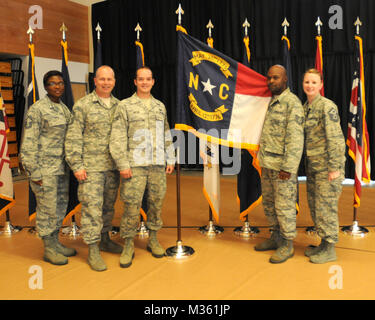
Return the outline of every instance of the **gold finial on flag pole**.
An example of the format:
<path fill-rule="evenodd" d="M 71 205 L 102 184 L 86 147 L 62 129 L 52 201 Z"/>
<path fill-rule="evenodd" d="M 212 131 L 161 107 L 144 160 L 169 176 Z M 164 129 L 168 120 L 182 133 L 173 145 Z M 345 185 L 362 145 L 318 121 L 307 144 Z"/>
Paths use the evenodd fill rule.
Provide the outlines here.
<path fill-rule="evenodd" d="M 142 30 L 142 29 L 139 24 L 138 22 L 137 25 L 135 29 L 135 30 L 137 33 L 137 39 L 139 42 L 140 38 L 140 33 Z"/>
<path fill-rule="evenodd" d="M 283 22 L 281 26 L 284 28 L 284 36 L 287 36 L 287 29 L 290 25 L 287 20 L 286 17 L 285 17 Z"/>
<path fill-rule="evenodd" d="M 66 33 L 68 30 L 68 29 L 65 25 L 63 21 L 62 27 L 61 25 L 60 31 L 62 31 L 62 40 L 65 41 L 66 41 Z"/>
<path fill-rule="evenodd" d="M 97 31 L 97 40 L 100 40 L 100 34 L 102 30 L 98 21 L 96 28 L 95 27 L 95 31 Z"/>
<path fill-rule="evenodd" d="M 209 36 L 211 39 L 212 28 L 213 30 L 214 26 L 211 21 L 211 19 L 210 19 L 206 27 L 207 28 L 208 28 L 209 32 Z"/>
<path fill-rule="evenodd" d="M 248 28 L 250 28 L 250 24 L 247 19 L 248 18 L 246 18 L 242 26 L 245 30 L 245 36 L 248 36 Z"/>
<path fill-rule="evenodd" d="M 362 24 L 362 23 L 359 18 L 358 16 L 354 24 L 355 27 L 356 25 L 356 34 L 359 35 L 359 28 Z"/>
<path fill-rule="evenodd" d="M 181 25 L 182 17 L 183 13 L 184 15 L 184 11 L 183 11 L 180 3 L 179 6 L 175 13 L 178 15 L 178 25 Z"/>
<path fill-rule="evenodd" d="M 321 22 L 319 15 L 318 18 L 315 24 L 315 26 L 317 26 L 318 37 L 319 35 L 320 37 L 321 31 L 321 26 L 323 25 L 322 20 Z"/>
<path fill-rule="evenodd" d="M 35 33 L 31 27 L 30 25 L 27 31 L 27 34 L 29 34 L 29 42 L 31 43 L 33 42 L 32 38 L 34 33 Z"/>

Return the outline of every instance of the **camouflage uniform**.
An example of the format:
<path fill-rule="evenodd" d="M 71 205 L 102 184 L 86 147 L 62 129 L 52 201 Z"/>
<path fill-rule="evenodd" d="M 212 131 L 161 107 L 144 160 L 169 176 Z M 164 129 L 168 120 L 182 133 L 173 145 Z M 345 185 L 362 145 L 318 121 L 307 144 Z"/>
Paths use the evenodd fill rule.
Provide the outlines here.
<path fill-rule="evenodd" d="M 318 95 L 309 106 L 308 101 L 304 105 L 306 118 L 305 127 L 305 143 L 306 163 L 307 185 L 307 195 L 311 216 L 316 228 L 318 236 L 330 243 L 337 243 L 339 226 L 338 219 L 338 201 L 342 188 L 342 182 L 344 177 L 345 155 L 345 140 L 341 129 L 337 106 L 330 100 Z M 332 181 L 328 181 L 328 172 L 340 171 L 340 176 Z"/>
<path fill-rule="evenodd" d="M 296 237 L 296 209 L 297 183 L 297 174 L 299 165 L 303 150 L 303 136 L 304 114 L 302 105 L 299 99 L 288 88 L 279 96 L 271 99 L 265 119 L 262 131 L 258 156 L 262 172 L 261 182 L 263 199 L 263 207 L 272 231 L 279 231 L 281 235 L 284 239 L 291 240 Z M 282 180 L 277 177 L 281 169 L 292 174 L 289 180 Z"/>
<path fill-rule="evenodd" d="M 175 161 L 174 150 L 165 108 L 164 104 L 151 96 L 150 108 L 149 109 L 135 93 L 129 98 L 121 101 L 116 111 L 113 122 L 110 143 L 110 151 L 119 171 L 132 168 L 132 176 L 129 180 L 121 178 L 120 196 L 124 204 L 124 213 L 121 220 L 120 233 L 121 238 L 130 238 L 136 236 L 136 230 L 139 219 L 139 210 L 141 206 L 143 193 L 147 185 L 148 195 L 147 201 L 148 205 L 147 221 L 146 226 L 151 230 L 157 231 L 162 227 L 161 210 L 166 190 L 165 164 L 174 165 Z"/>
<path fill-rule="evenodd" d="M 65 216 L 68 202 L 69 174 L 67 166 L 64 159 L 64 140 L 68 123 L 70 122 L 71 116 L 69 109 L 60 101 L 60 103 L 54 103 L 46 96 L 31 106 L 27 113 L 24 130 L 23 141 L 21 146 L 20 155 L 22 163 L 30 180 L 30 185 L 36 197 L 37 204 L 36 213 L 36 226 L 39 236 L 43 237 L 51 234 L 55 231 L 60 229 L 63 220 Z M 42 180 L 42 185 L 40 186 L 33 182 Z"/>
<path fill-rule="evenodd" d="M 112 221 L 114 213 L 114 205 L 116 200 L 119 183 L 119 176 L 109 152 L 109 140 L 112 121 L 114 112 L 118 104 L 119 100 L 112 96 L 108 107 L 98 96 L 95 91 L 87 95 L 76 102 L 73 108 L 73 116 L 68 128 L 65 143 L 66 160 L 73 172 L 85 169 L 87 173 L 87 179 L 79 183 L 78 192 L 78 197 L 82 207 L 82 216 L 81 220 L 83 237 L 84 241 L 88 244 L 99 242 L 102 233 L 112 230 Z"/>

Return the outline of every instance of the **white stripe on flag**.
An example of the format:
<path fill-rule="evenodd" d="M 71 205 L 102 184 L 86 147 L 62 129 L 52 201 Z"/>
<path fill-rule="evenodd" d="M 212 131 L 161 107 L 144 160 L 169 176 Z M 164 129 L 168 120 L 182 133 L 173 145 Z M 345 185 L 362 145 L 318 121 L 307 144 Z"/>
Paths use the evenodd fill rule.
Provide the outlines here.
<path fill-rule="evenodd" d="M 231 118 L 228 135 L 228 141 L 238 136 L 238 130 L 241 130 L 241 143 L 245 143 L 258 146 L 266 113 L 271 97 L 263 97 L 239 94 L 235 94 L 233 105 Z"/>

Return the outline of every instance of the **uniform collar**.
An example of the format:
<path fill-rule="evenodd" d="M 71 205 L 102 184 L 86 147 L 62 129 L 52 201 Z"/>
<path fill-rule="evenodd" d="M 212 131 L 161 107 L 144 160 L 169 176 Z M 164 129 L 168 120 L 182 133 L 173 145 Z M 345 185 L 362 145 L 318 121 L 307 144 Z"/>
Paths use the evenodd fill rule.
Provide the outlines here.
<path fill-rule="evenodd" d="M 278 101 L 279 103 L 283 98 L 284 96 L 290 93 L 290 90 L 288 86 L 277 98 L 273 97 L 272 98 L 270 104 L 271 105 Z"/>

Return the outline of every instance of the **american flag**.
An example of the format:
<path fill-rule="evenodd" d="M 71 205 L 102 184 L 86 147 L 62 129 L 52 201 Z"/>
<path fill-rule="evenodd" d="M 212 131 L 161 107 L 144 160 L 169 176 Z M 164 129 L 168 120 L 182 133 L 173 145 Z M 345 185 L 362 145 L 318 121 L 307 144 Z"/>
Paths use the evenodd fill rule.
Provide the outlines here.
<path fill-rule="evenodd" d="M 366 110 L 365 95 L 364 74 L 363 53 L 362 38 L 359 36 L 355 36 L 356 44 L 356 52 L 355 69 L 353 77 L 353 81 L 348 123 L 348 133 L 347 144 L 349 148 L 348 153 L 355 163 L 355 180 L 354 203 L 354 207 L 358 208 L 360 206 L 361 188 L 361 181 L 366 182 L 370 182 L 370 160 L 369 137 L 366 122 Z"/>
<path fill-rule="evenodd" d="M 9 131 L 3 100 L 0 90 L 0 215 L 10 209 L 15 203 L 13 196 L 13 184 L 11 171 L 10 166 L 10 160 L 8 150 L 7 134 Z"/>

